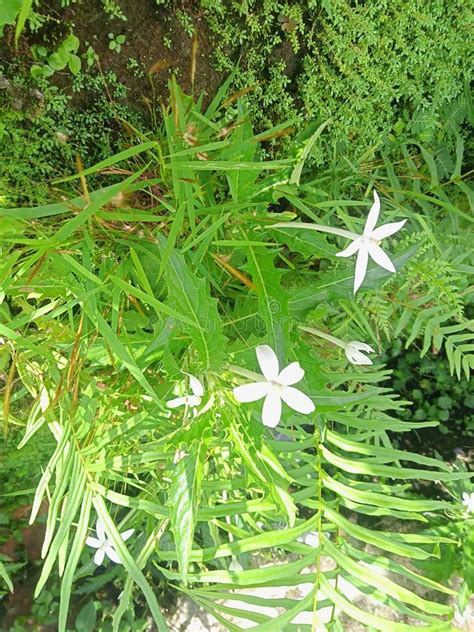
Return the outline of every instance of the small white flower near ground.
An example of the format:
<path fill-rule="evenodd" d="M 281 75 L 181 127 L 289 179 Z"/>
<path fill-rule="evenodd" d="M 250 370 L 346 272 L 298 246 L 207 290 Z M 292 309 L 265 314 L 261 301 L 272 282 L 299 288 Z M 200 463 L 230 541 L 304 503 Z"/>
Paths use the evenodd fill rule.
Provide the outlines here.
<path fill-rule="evenodd" d="M 381 267 L 391 272 L 397 272 L 391 260 L 382 249 L 379 244 L 381 240 L 392 235 L 397 232 L 403 227 L 407 220 L 391 223 L 375 228 L 380 212 L 380 200 L 376 191 L 374 191 L 374 202 L 369 212 L 362 235 L 356 237 L 346 249 L 336 254 L 339 257 L 349 257 L 358 252 L 355 269 L 354 288 L 354 295 L 362 284 L 366 274 L 369 256 Z"/>
<path fill-rule="evenodd" d="M 474 491 L 470 494 L 464 492 L 462 498 L 463 498 L 462 503 L 465 507 L 467 513 L 474 513 Z"/>
<path fill-rule="evenodd" d="M 315 411 L 314 403 L 307 395 L 292 386 L 303 379 L 305 373 L 298 361 L 292 363 L 280 371 L 278 359 L 272 348 L 267 345 L 261 345 L 256 348 L 257 357 L 263 376 L 257 381 L 236 387 L 233 392 L 236 399 L 242 403 L 249 403 L 265 398 L 262 414 L 262 421 L 265 426 L 275 428 L 280 421 L 282 409 L 282 401 L 294 410 L 302 414 L 309 414 Z"/>
<path fill-rule="evenodd" d="M 366 355 L 361 352 L 371 353 L 375 353 L 374 349 L 367 344 L 362 342 L 356 341 L 352 341 L 344 345 L 345 353 L 347 358 L 352 364 L 357 365 L 372 365 L 373 363 L 371 359 Z"/>
<path fill-rule="evenodd" d="M 194 376 L 188 373 L 184 373 L 189 377 L 189 385 L 191 392 L 183 396 L 175 398 L 167 402 L 167 408 L 176 408 L 181 406 L 198 407 L 201 403 L 204 392 L 204 388 L 201 382 Z"/>
<path fill-rule="evenodd" d="M 112 543 L 106 535 L 104 526 L 101 520 L 99 518 L 96 523 L 96 533 L 97 537 L 88 537 L 86 540 L 86 544 L 91 547 L 97 549 L 97 550 L 94 556 L 94 563 L 99 566 L 103 563 L 105 556 L 106 556 L 112 561 L 121 565 L 122 562 Z M 136 529 L 130 529 L 120 534 L 123 541 L 127 540 L 131 537 L 135 530 Z"/>

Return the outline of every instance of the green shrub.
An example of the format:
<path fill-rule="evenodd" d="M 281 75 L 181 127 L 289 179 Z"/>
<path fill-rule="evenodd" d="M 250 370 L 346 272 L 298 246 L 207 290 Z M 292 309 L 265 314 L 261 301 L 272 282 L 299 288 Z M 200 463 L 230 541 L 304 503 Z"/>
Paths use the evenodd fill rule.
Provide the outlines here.
<path fill-rule="evenodd" d="M 0 106 L 0 194 L 5 205 L 42 203 L 51 196 L 49 182 L 75 170 L 75 159 L 78 154 L 86 166 L 102 159 L 122 147 L 129 137 L 122 122 L 126 120 L 136 127 L 141 126 L 141 116 L 125 104 L 126 88 L 117 81 L 114 73 L 108 73 L 104 76 L 80 73 L 74 79 L 72 92 L 81 93 L 82 106 L 74 105 L 71 98 L 65 91 L 44 82 L 34 83 L 19 76 L 15 77 L 6 73 L 1 75 Z"/>
<path fill-rule="evenodd" d="M 332 118 L 332 138 L 343 143 L 350 155 L 360 154 L 385 139 L 398 122 L 410 119 L 416 111 L 430 121 L 430 128 L 438 122 L 441 110 L 461 93 L 463 79 L 469 71 L 469 7 L 461 0 L 447 3 L 442 0 L 428 3 L 418 0 L 408 3 L 402 0 L 361 3 L 350 0 L 333 0 L 329 3 L 311 2 L 286 3 L 274 0 L 220 3 L 199 0 L 218 48 L 215 53 L 218 67 L 230 71 L 234 61 L 241 53 L 240 70 L 235 79 L 237 87 L 256 84 L 255 92 L 247 97 L 252 115 L 258 125 L 264 126 L 301 113 L 306 118 L 324 120 Z M 318 161 L 324 160 L 320 151 Z"/>
<path fill-rule="evenodd" d="M 420 350 L 415 348 L 403 350 L 400 341 L 396 341 L 395 347 L 386 355 L 394 372 L 394 387 L 402 397 L 413 401 L 413 405 L 402 413 L 403 418 L 423 421 L 430 420 L 440 421 L 439 431 L 446 435 L 449 434 L 453 449 L 467 444 L 467 437 L 474 437 L 474 394 L 465 375 L 459 381 L 456 376 L 450 374 L 449 367 L 445 354 L 419 357 Z M 459 446 L 454 445 L 457 440 Z"/>
<path fill-rule="evenodd" d="M 402 0 L 361 3 L 350 0 L 332 0 L 331 5 L 331 17 L 327 16 L 314 29 L 308 43 L 309 51 L 304 60 L 304 71 L 297 84 L 308 116 L 334 119 L 333 135 L 348 145 L 351 153 L 363 151 L 384 139 L 406 112 L 413 114 L 417 109 L 428 110 L 432 119 L 437 120 L 441 110 L 461 93 L 463 80 L 468 72 L 468 5 L 462 0 L 447 3 L 442 0 L 437 0 L 427 3 L 422 0 L 407 2 Z"/>

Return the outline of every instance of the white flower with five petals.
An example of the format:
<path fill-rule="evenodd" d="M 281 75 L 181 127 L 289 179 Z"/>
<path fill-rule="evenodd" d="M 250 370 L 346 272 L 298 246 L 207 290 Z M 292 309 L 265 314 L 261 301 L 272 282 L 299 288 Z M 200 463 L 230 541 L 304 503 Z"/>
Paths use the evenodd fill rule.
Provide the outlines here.
<path fill-rule="evenodd" d="M 374 349 L 365 343 L 357 341 L 346 342 L 327 333 L 312 327 L 301 325 L 298 327 L 304 331 L 320 337 L 344 349 L 347 358 L 353 365 L 372 365 L 373 363 L 371 359 L 362 352 L 364 351 L 368 353 L 375 353 Z"/>
<path fill-rule="evenodd" d="M 361 352 L 373 353 L 375 352 L 373 348 L 367 344 L 362 342 L 356 341 L 352 341 L 345 344 L 344 348 L 347 359 L 354 365 L 372 365 L 373 363 L 371 359 L 366 355 Z"/>
<path fill-rule="evenodd" d="M 282 400 L 292 409 L 302 414 L 311 414 L 315 409 L 314 404 L 310 398 L 292 385 L 300 381 L 304 376 L 304 371 L 298 362 L 292 362 L 280 372 L 278 359 L 272 348 L 267 345 L 261 345 L 256 348 L 257 359 L 263 374 L 258 381 L 236 387 L 233 392 L 236 399 L 243 403 L 253 402 L 265 398 L 262 414 L 262 421 L 265 426 L 275 428 L 280 421 L 282 409 Z"/>
<path fill-rule="evenodd" d="M 467 513 L 474 513 L 474 492 L 470 494 L 469 494 L 465 492 L 463 494 L 463 498 L 462 503 L 465 507 Z"/>
<path fill-rule="evenodd" d="M 94 563 L 99 566 L 103 563 L 105 556 L 106 556 L 115 563 L 121 564 L 122 562 L 112 543 L 106 535 L 104 526 L 101 520 L 99 518 L 96 523 L 96 532 L 97 538 L 89 537 L 86 540 L 86 544 L 91 547 L 97 549 L 97 550 L 94 556 Z M 128 540 L 136 529 L 130 529 L 120 534 L 123 541 Z"/>
<path fill-rule="evenodd" d="M 379 244 L 381 240 L 392 235 L 398 231 L 403 227 L 407 220 L 391 223 L 375 228 L 380 212 L 380 200 L 376 191 L 374 191 L 374 202 L 369 212 L 362 235 L 356 237 L 346 249 L 336 254 L 339 257 L 348 257 L 358 252 L 355 269 L 354 290 L 354 295 L 360 287 L 365 277 L 368 263 L 369 256 L 381 267 L 391 272 L 397 272 L 391 260 L 382 249 Z"/>
<path fill-rule="evenodd" d="M 192 394 L 188 394 L 171 400 L 166 403 L 167 407 L 172 408 L 176 408 L 182 406 L 196 407 L 200 405 L 204 391 L 202 383 L 194 376 L 188 373 L 184 373 L 189 377 L 189 384 Z"/>

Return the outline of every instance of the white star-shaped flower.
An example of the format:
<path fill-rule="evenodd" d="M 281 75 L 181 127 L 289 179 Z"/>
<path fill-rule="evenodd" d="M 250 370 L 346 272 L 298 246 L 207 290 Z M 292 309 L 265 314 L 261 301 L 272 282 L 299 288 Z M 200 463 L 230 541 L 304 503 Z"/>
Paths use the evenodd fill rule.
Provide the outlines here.
<path fill-rule="evenodd" d="M 246 403 L 255 401 L 265 398 L 262 414 L 262 421 L 265 426 L 275 428 L 280 421 L 282 408 L 282 400 L 292 409 L 302 414 L 310 414 L 316 409 L 310 398 L 292 385 L 300 381 L 304 376 L 304 371 L 298 362 L 293 362 L 280 372 L 278 359 L 272 348 L 267 345 L 256 346 L 257 358 L 263 375 L 258 381 L 236 387 L 233 392 L 235 397 L 239 402 Z"/>
<path fill-rule="evenodd" d="M 374 353 L 374 349 L 367 344 L 362 342 L 356 341 L 352 341 L 345 344 L 344 348 L 347 359 L 354 365 L 373 365 L 372 360 L 362 352 L 364 351 L 368 353 Z"/>
<path fill-rule="evenodd" d="M 204 389 L 202 383 L 194 376 L 188 373 L 184 373 L 189 377 L 189 384 L 192 394 L 188 394 L 184 396 L 173 399 L 167 402 L 167 407 L 172 408 L 176 408 L 181 406 L 198 407 L 200 404 L 204 393 Z"/>
<path fill-rule="evenodd" d="M 392 235 L 398 231 L 403 227 L 407 220 L 391 223 L 375 228 L 380 212 L 380 200 L 376 191 L 374 191 L 374 202 L 369 212 L 362 235 L 355 238 L 349 246 L 344 250 L 336 254 L 336 256 L 343 257 L 348 257 L 358 252 L 355 269 L 354 295 L 360 287 L 365 277 L 369 256 L 381 267 L 391 272 L 397 272 L 391 260 L 382 249 L 379 244 L 381 240 Z"/>
<path fill-rule="evenodd" d="M 104 526 L 101 520 L 99 518 L 96 523 L 96 532 L 97 538 L 89 537 L 86 540 L 86 544 L 91 547 L 97 549 L 97 550 L 94 556 L 94 563 L 99 566 L 103 563 L 105 556 L 106 556 L 115 563 L 121 564 L 122 562 L 112 543 L 106 535 Z M 136 529 L 130 529 L 120 534 L 123 541 L 128 540 Z"/>
<path fill-rule="evenodd" d="M 465 492 L 464 491 L 463 496 L 462 504 L 465 506 L 467 513 L 474 513 L 474 492 L 470 494 L 469 494 Z"/>

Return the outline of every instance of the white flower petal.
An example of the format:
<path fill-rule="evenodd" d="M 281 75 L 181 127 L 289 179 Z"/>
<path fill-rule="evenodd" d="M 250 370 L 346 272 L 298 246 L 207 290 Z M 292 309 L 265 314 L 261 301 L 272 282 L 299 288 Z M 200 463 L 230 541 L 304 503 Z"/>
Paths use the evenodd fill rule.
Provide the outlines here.
<path fill-rule="evenodd" d="M 300 365 L 299 362 L 293 362 L 283 369 L 280 373 L 277 380 L 281 384 L 286 385 L 291 385 L 296 383 L 303 379 L 305 372 Z"/>
<path fill-rule="evenodd" d="M 359 239 L 355 239 L 355 240 L 351 242 L 347 248 L 340 252 L 335 255 L 338 257 L 349 257 L 356 253 L 358 249 L 359 251 L 360 245 L 360 241 Z"/>
<path fill-rule="evenodd" d="M 369 352 L 373 353 L 375 352 L 373 348 L 367 344 L 362 342 L 356 341 L 351 341 L 346 345 L 349 346 L 354 347 L 356 350 Z"/>
<path fill-rule="evenodd" d="M 110 544 L 106 547 L 105 552 L 110 560 L 116 563 L 121 564 L 122 562 L 118 554 L 115 550 L 111 544 Z"/>
<path fill-rule="evenodd" d="M 353 348 L 346 348 L 346 357 L 352 364 L 357 365 L 373 365 L 372 361 L 370 358 L 359 351 Z"/>
<path fill-rule="evenodd" d="M 262 421 L 265 426 L 273 428 L 277 426 L 280 420 L 281 416 L 281 411 L 282 407 L 280 395 L 274 391 L 270 391 L 266 397 L 264 403 L 262 413 Z"/>
<path fill-rule="evenodd" d="M 290 386 L 287 386 L 282 390 L 281 397 L 286 404 L 294 410 L 302 414 L 309 414 L 315 411 L 315 406 L 311 399 L 305 394 L 299 390 Z"/>
<path fill-rule="evenodd" d="M 268 394 L 270 386 L 267 382 L 261 381 L 263 382 L 255 382 L 247 384 L 242 385 L 234 388 L 233 393 L 235 398 L 240 402 L 244 403 L 253 402 L 258 400 L 264 397 Z"/>
<path fill-rule="evenodd" d="M 407 220 L 406 219 L 401 221 L 387 224 L 381 226 L 372 231 L 371 238 L 379 241 L 394 234 L 400 230 L 405 224 Z"/>
<path fill-rule="evenodd" d="M 187 405 L 191 407 L 196 407 L 200 405 L 201 403 L 201 397 L 193 395 L 190 395 L 185 398 L 186 402 Z"/>
<path fill-rule="evenodd" d="M 201 382 L 194 376 L 188 373 L 190 383 L 190 387 L 192 392 L 194 396 L 202 397 L 204 393 L 204 388 Z"/>
<path fill-rule="evenodd" d="M 124 532 L 123 532 L 120 534 L 123 541 L 126 541 L 132 536 L 135 531 L 136 530 L 132 528 L 132 529 L 127 530 Z"/>
<path fill-rule="evenodd" d="M 185 397 L 179 397 L 171 400 L 166 403 L 167 408 L 176 408 L 181 406 L 186 405 L 188 399 L 185 395 Z"/>
<path fill-rule="evenodd" d="M 360 248 L 358 254 L 355 267 L 354 288 L 354 295 L 362 284 L 366 273 L 368 261 L 368 253 L 366 248 Z"/>
<path fill-rule="evenodd" d="M 465 507 L 467 512 L 470 513 L 474 513 L 474 492 L 470 494 L 463 492 L 463 499 L 462 503 Z"/>
<path fill-rule="evenodd" d="M 269 382 L 277 379 L 279 372 L 279 364 L 277 356 L 271 347 L 267 345 L 261 345 L 256 347 L 256 353 L 259 365 L 263 374 Z"/>
<path fill-rule="evenodd" d="M 99 566 L 103 563 L 105 555 L 105 551 L 104 548 L 99 548 L 96 552 L 94 556 L 94 563 L 98 566 Z"/>
<path fill-rule="evenodd" d="M 87 537 L 86 541 L 86 545 L 87 545 L 93 548 L 99 548 L 102 546 L 103 542 L 93 537 Z"/>
<path fill-rule="evenodd" d="M 381 247 L 374 243 L 370 243 L 368 250 L 369 254 L 374 261 L 380 266 L 385 269 L 391 272 L 397 272 L 391 260 L 382 249 Z"/>
<path fill-rule="evenodd" d="M 374 202 L 368 214 L 366 222 L 364 229 L 363 234 L 369 237 L 376 225 L 379 216 L 380 210 L 380 200 L 378 194 L 374 189 Z"/>
<path fill-rule="evenodd" d="M 102 541 L 103 543 L 106 539 L 106 535 L 105 530 L 103 523 L 101 519 L 97 519 L 96 526 L 96 532 L 98 539 Z"/>
<path fill-rule="evenodd" d="M 317 531 L 311 531 L 298 538 L 297 540 L 309 546 L 316 548 L 318 547 L 320 543 L 320 539 L 319 534 Z"/>
<path fill-rule="evenodd" d="M 344 347 L 347 359 L 354 365 L 372 365 L 372 360 L 361 351 L 372 353 L 375 351 L 370 346 L 362 342 L 356 341 L 352 341 L 348 343 Z"/>

